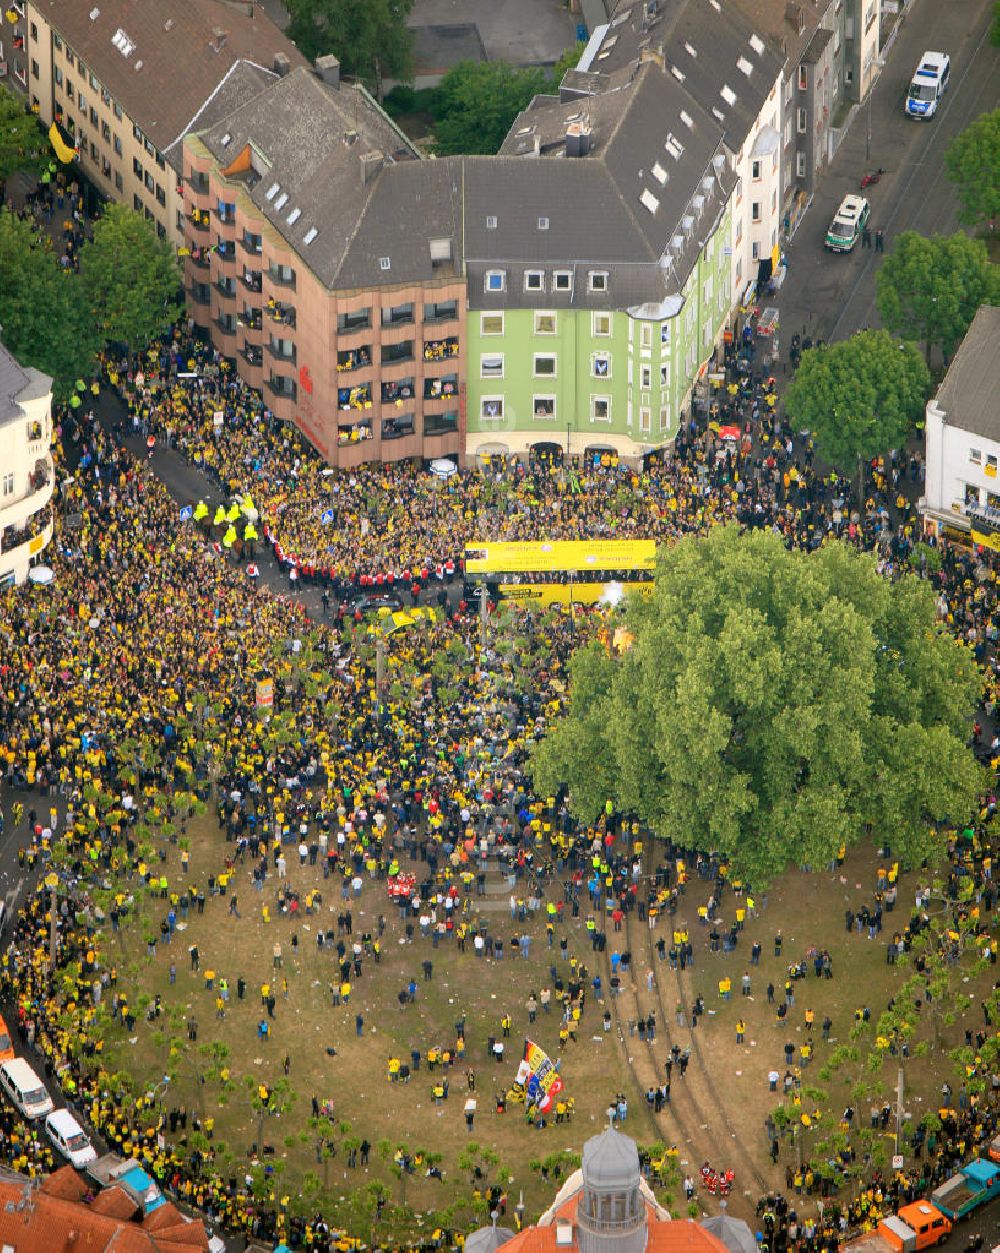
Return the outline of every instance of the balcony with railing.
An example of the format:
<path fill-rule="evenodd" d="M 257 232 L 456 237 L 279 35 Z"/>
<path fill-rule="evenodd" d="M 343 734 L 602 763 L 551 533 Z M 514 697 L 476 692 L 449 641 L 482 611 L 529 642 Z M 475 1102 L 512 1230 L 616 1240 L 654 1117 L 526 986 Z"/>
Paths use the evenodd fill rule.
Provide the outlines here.
<path fill-rule="evenodd" d="M 239 354 L 249 366 L 256 368 L 262 367 L 263 363 L 263 351 L 260 346 L 245 342 L 239 350 Z"/>
<path fill-rule="evenodd" d="M 240 280 L 246 290 L 256 293 L 262 293 L 262 275 L 260 271 L 252 270 L 245 268 L 244 269 Z"/>
<path fill-rule="evenodd" d="M 292 267 L 273 263 L 269 265 L 267 273 L 268 281 L 272 284 L 294 290 L 296 286 L 296 272 Z"/>
<path fill-rule="evenodd" d="M 338 428 L 338 448 L 366 442 L 372 440 L 374 436 L 370 420 L 363 420 L 350 423 L 342 423 Z"/>
<path fill-rule="evenodd" d="M 200 306 L 206 306 L 210 304 L 211 299 L 209 285 L 196 283 L 191 285 L 186 289 L 189 301 Z"/>
<path fill-rule="evenodd" d="M 439 302 L 432 304 L 425 304 L 423 320 L 425 325 L 433 325 L 458 320 L 458 304 L 457 299 L 445 302 Z"/>
<path fill-rule="evenodd" d="M 407 413 L 384 418 L 381 425 L 381 439 L 386 440 L 395 440 L 415 435 L 415 417 L 413 413 Z"/>
<path fill-rule="evenodd" d="M 210 259 L 211 255 L 209 251 L 206 247 L 195 246 L 190 249 L 188 259 L 193 266 L 198 270 L 207 271 L 210 269 Z"/>
<path fill-rule="evenodd" d="M 383 344 L 381 351 L 381 365 L 386 366 L 391 366 L 409 362 L 414 359 L 414 343 L 411 338 L 397 343 Z"/>
<path fill-rule="evenodd" d="M 458 336 L 450 336 L 439 339 L 426 340 L 423 347 L 423 357 L 425 361 L 436 361 L 453 359 L 458 357 L 460 349 Z"/>
<path fill-rule="evenodd" d="M 234 241 L 220 238 L 217 242 L 213 249 L 214 254 L 223 262 L 231 262 L 235 260 L 236 253 Z"/>
<path fill-rule="evenodd" d="M 424 413 L 423 432 L 425 437 L 452 435 L 457 435 L 459 427 L 459 416 L 457 410 L 452 410 L 441 414 Z"/>
<path fill-rule="evenodd" d="M 213 318 L 213 324 L 218 332 L 227 337 L 236 335 L 237 330 L 236 322 L 232 314 L 221 314 Z"/>
<path fill-rule="evenodd" d="M 267 317 L 277 323 L 295 327 L 296 323 L 296 314 L 295 307 L 269 298 L 264 307 Z"/>
<path fill-rule="evenodd" d="M 349 335 L 369 330 L 371 326 L 371 308 L 364 309 L 338 315 L 338 335 Z"/>
<path fill-rule="evenodd" d="M 200 209 L 193 207 L 189 215 L 189 220 L 194 230 L 203 233 L 208 232 L 211 224 L 211 213 L 206 209 Z"/>
<path fill-rule="evenodd" d="M 276 397 L 294 401 L 297 395 L 297 386 L 294 379 L 289 376 L 270 374 L 265 387 Z"/>
<path fill-rule="evenodd" d="M 271 337 L 267 345 L 267 351 L 269 355 L 279 361 L 295 364 L 297 359 L 297 353 L 296 346 L 292 341 Z"/>
<path fill-rule="evenodd" d="M 239 316 L 239 323 L 248 330 L 255 331 L 259 331 L 262 327 L 262 310 L 258 308 L 254 309 L 245 306 Z"/>
<path fill-rule="evenodd" d="M 412 401 L 415 394 L 414 379 L 411 377 L 394 381 L 389 381 L 381 383 L 381 400 L 383 404 L 392 404 Z"/>
<path fill-rule="evenodd" d="M 360 345 L 358 347 L 338 352 L 337 357 L 336 370 L 338 374 L 351 372 L 370 367 L 372 363 L 371 350 L 371 345 Z"/>
<path fill-rule="evenodd" d="M 425 400 L 435 400 L 457 396 L 459 384 L 457 373 L 448 375 L 425 378 L 423 394 Z"/>
<path fill-rule="evenodd" d="M 233 279 L 226 277 L 220 277 L 214 282 L 213 286 L 219 295 L 227 299 L 235 299 L 236 293 L 235 283 Z"/>
<path fill-rule="evenodd" d="M 370 383 L 363 383 L 353 387 L 338 388 L 338 409 L 342 411 L 359 410 L 366 410 L 372 407 L 372 388 Z"/>

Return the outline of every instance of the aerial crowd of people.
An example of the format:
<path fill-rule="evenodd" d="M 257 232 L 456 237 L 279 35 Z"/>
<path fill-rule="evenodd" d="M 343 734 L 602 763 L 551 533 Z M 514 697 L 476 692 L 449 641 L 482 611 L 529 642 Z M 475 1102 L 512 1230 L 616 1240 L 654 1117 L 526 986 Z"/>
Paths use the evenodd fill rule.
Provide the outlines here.
<path fill-rule="evenodd" d="M 48 893 L 31 895 L 0 966 L 4 999 L 15 1007 L 22 1039 L 42 1056 L 47 1073 L 108 1143 L 143 1159 L 160 1183 L 228 1230 L 324 1251 L 339 1239 L 322 1214 L 304 1212 L 260 1152 L 245 1171 L 216 1162 L 207 1112 L 170 1107 L 101 1062 L 108 1016 L 130 1028 L 161 1006 L 133 1004 L 119 984 L 119 930 L 141 925 L 149 956 L 177 966 L 176 927 L 191 914 L 254 911 L 266 921 L 338 913 L 311 941 L 330 957 L 329 1000 L 362 1038 L 366 1023 L 355 991 L 381 959 L 385 919 L 358 934 L 348 911 L 356 896 L 411 870 L 413 892 L 398 899 L 398 925 L 419 951 L 426 982 L 438 961 L 525 958 L 526 920 L 544 920 L 552 977 L 517 1006 L 521 1025 L 552 1015 L 561 1047 L 572 1047 L 585 1014 L 663 1049 L 665 1074 L 646 1096 L 656 1116 L 670 1117 L 672 1067 L 683 1080 L 689 1059 L 652 1012 L 638 1020 L 620 1007 L 619 987 L 634 976 L 621 926 L 648 922 L 663 969 L 683 969 L 716 952 L 738 953 L 750 976 L 757 959 L 740 926 L 717 928 L 716 910 L 754 912 L 723 862 L 657 841 L 654 866 L 640 876 L 634 849 L 649 833 L 612 811 L 595 827 L 575 822 L 564 798 L 534 794 L 528 753 L 557 706 L 572 649 L 601 629 L 603 611 L 509 611 L 520 646 L 515 668 L 498 647 L 480 651 L 481 615 L 456 594 L 426 630 L 395 633 L 381 682 L 366 620 L 314 621 L 297 596 L 268 590 L 180 513 L 146 459 L 125 449 L 122 434 L 174 448 L 233 499 L 252 498 L 263 534 L 282 566 L 341 605 L 363 587 L 403 586 L 419 601 L 461 578 L 464 545 L 475 540 L 590 537 L 674 539 L 719 524 L 774 528 L 791 545 L 814 548 L 834 537 L 875 553 L 888 579 L 910 570 L 935 582 L 940 617 L 973 649 L 984 670 L 983 721 L 996 701 L 996 582 L 989 556 L 922 542 L 913 502 L 923 471 L 919 455 L 896 451 L 869 465 L 859 508 L 844 478 L 818 469 L 810 443 L 782 419 L 773 381 L 748 344 L 729 348 L 710 418 L 685 424 L 669 454 L 632 469 L 606 454 L 570 466 L 553 457 L 491 462 L 438 481 L 411 463 L 332 471 L 207 347 L 183 328 L 134 361 L 106 360 L 105 383 L 125 401 L 126 421 L 103 420 L 83 405 L 56 414 L 59 483 L 55 578 L 48 587 L 0 592 L 0 771 L 7 786 L 38 800 L 11 825 L 58 874 L 58 961 L 49 963 Z M 771 1127 L 772 1158 L 788 1165 L 786 1192 L 761 1198 L 761 1241 L 773 1250 L 833 1248 L 846 1231 L 866 1226 L 996 1134 L 994 1093 L 950 1106 L 908 1173 L 873 1170 L 856 1198 L 836 1196 L 856 1172 L 850 1141 L 833 1163 L 792 1166 L 787 1137 Z M 466 1094 L 476 1090 L 470 1050 L 502 1051 L 511 1024 L 506 1010 L 489 1039 L 470 1041 L 462 1018 L 448 1034 L 386 1058 L 388 1083 L 426 1079 L 439 1106 L 458 1067 Z M 189 951 L 203 998 L 190 1018 L 226 1015 L 231 995 L 261 997 L 256 1040 L 266 1042 L 292 976 L 277 938 L 270 971 L 207 971 Z M 977 901 L 976 943 L 983 944 L 993 905 L 991 799 L 949 846 L 953 908 Z M 180 830 L 196 802 L 219 817 L 218 864 L 193 868 L 154 808 L 165 803 Z M 901 957 L 920 928 L 920 911 L 886 909 L 891 883 L 877 882 L 860 926 Z M 6 1114 L 0 1120 L 0 1153 L 16 1168 L 34 1174 L 53 1166 L 47 1141 Z M 507 877 L 511 922 L 477 912 L 487 873 Z M 796 981 L 834 973 L 821 950 L 806 959 L 765 1013 L 776 1016 Z M 805 1040 L 786 1052 L 786 1095 L 800 1093 Z M 546 1117 L 528 1107 L 524 1117 L 538 1128 L 573 1114 L 566 1097 Z M 711 1195 L 733 1186 L 729 1164 L 702 1176 Z M 261 678 L 274 683 L 269 718 L 256 713 Z M 828 1200 L 820 1217 L 801 1217 L 802 1194 Z M 565 939 L 568 920 L 586 921 L 579 953 Z M 421 995 L 416 976 L 399 992 L 401 1013 Z M 979 726 L 973 734 L 985 760 L 998 750 Z M 613 1121 L 626 1122 L 627 1100 L 615 1093 Z M 496 1112 L 509 1110 L 506 1082 L 494 1093 Z M 327 1093 L 313 1094 L 313 1117 L 326 1109 Z M 718 436 L 726 424 L 740 428 L 738 441 Z"/>

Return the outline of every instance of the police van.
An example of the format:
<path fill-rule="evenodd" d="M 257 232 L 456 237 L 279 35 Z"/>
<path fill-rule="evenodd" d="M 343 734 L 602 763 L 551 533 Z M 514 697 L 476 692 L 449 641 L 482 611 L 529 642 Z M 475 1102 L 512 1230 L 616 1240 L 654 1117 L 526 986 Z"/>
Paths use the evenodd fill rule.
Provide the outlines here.
<path fill-rule="evenodd" d="M 908 90 L 905 106 L 905 111 L 908 116 L 920 120 L 927 120 L 934 115 L 938 102 L 948 87 L 950 76 L 950 59 L 947 53 L 926 51 L 921 58 Z"/>

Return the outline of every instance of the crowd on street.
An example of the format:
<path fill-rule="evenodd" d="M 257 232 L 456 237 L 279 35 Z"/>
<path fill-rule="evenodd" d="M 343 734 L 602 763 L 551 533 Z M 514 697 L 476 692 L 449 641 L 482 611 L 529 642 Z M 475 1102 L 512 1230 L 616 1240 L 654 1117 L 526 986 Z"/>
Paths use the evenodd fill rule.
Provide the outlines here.
<path fill-rule="evenodd" d="M 413 873 L 413 892 L 395 903 L 428 983 L 442 947 L 450 960 L 523 960 L 526 918 L 544 920 L 552 980 L 525 996 L 521 1025 L 551 1014 L 562 1049 L 572 1047 L 585 1014 L 587 1032 L 608 1031 L 622 981 L 634 975 L 622 920 L 656 927 L 658 958 L 684 970 L 721 950 L 757 964 L 741 925 L 715 927 L 721 904 L 753 916 L 751 894 L 709 850 L 697 856 L 658 839 L 654 864 L 643 873 L 636 851 L 649 834 L 611 809 L 594 827 L 575 822 L 563 796 L 537 797 L 530 784 L 529 750 L 557 707 L 571 650 L 600 626 L 600 616 L 511 611 L 509 632 L 518 639 L 517 673 L 498 647 L 479 652 L 480 616 L 463 605 L 420 631 L 395 634 L 381 687 L 368 622 L 312 622 L 299 600 L 256 584 L 179 511 L 149 467 L 84 405 L 57 415 L 61 519 L 50 587 L 0 593 L 0 772 L 7 786 L 59 803 L 25 815 L 33 850 L 60 873 L 57 965 L 48 964 L 47 895 L 32 896 L 2 960 L 2 986 L 23 1034 L 67 1096 L 108 1142 L 143 1159 L 161 1184 L 227 1229 L 323 1252 L 338 1239 L 320 1215 L 302 1213 L 261 1154 L 248 1170 L 224 1170 L 215 1158 L 205 1112 L 166 1108 L 101 1062 L 107 1016 L 130 1029 L 161 1006 L 133 1004 L 119 986 L 114 935 L 143 917 L 149 957 L 189 965 L 203 983 L 199 1014 L 225 1017 L 233 994 L 261 999 L 254 1048 L 266 1041 L 287 990 L 286 952 L 277 938 L 266 981 L 202 968 L 196 945 L 185 956 L 175 932 L 191 913 L 253 911 L 264 919 L 306 917 L 335 904 L 337 928 L 317 929 L 311 942 L 331 955 L 328 997 L 361 1038 L 366 1027 L 355 992 L 382 958 L 383 926 L 355 931 L 351 903 L 370 884 Z M 811 446 L 782 419 L 771 380 L 747 348 L 726 350 L 727 382 L 716 394 L 710 423 L 689 423 L 668 455 L 635 470 L 605 456 L 590 464 L 494 462 L 438 482 L 411 464 L 332 471 L 205 347 L 183 329 L 134 363 L 107 361 L 105 378 L 126 400 L 133 432 L 174 447 L 218 482 L 228 499 L 251 499 L 279 562 L 343 600 L 354 588 L 397 582 L 420 591 L 460 576 L 464 543 L 484 539 L 639 537 L 667 541 L 723 522 L 777 530 L 789 544 L 814 549 L 832 535 L 876 553 L 886 578 L 911 570 L 934 581 L 940 618 L 974 651 L 984 670 L 983 723 L 996 702 L 996 580 L 989 558 L 952 547 L 922 545 L 912 500 L 923 472 L 919 456 L 896 450 L 868 467 L 865 502 L 852 512 L 848 483 L 817 468 Z M 947 1107 L 909 1174 L 873 1174 L 855 1201 L 839 1203 L 836 1189 L 853 1171 L 850 1146 L 833 1165 L 790 1167 L 786 1192 L 761 1199 L 760 1227 L 771 1250 L 824 1248 L 926 1186 L 996 1131 L 993 1096 Z M 970 829 L 952 834 L 946 909 L 976 912 L 973 939 L 991 955 L 992 845 L 985 831 L 996 804 L 988 797 Z M 432 1102 L 443 1103 L 456 1073 L 474 1090 L 473 1049 L 502 1056 L 510 1018 L 491 1039 L 469 1040 L 462 1020 L 449 1035 L 387 1058 L 386 1082 L 429 1081 Z M 886 945 L 887 960 L 905 956 L 922 925 L 922 906 L 899 905 L 891 852 L 868 905 L 847 924 Z M 184 852 L 163 826 L 165 804 L 180 827 L 195 801 L 215 812 L 226 838 L 213 871 L 189 877 Z M 684 1077 L 688 1057 L 652 1014 L 624 1025 L 665 1055 L 666 1084 L 650 1089 L 657 1116 L 670 1105 L 671 1070 Z M 48 1170 L 52 1156 L 34 1131 L 0 1119 L 0 1155 L 22 1170 Z M 487 871 L 507 877 L 511 918 L 478 913 Z M 764 1012 L 775 1015 L 797 979 L 834 974 L 828 953 L 813 953 Z M 792 1098 L 810 1058 L 797 1043 L 786 1060 Z M 798 1217 L 802 1195 L 832 1198 L 819 1219 Z M 564 923 L 582 919 L 589 950 L 571 952 Z M 257 716 L 258 683 L 274 683 L 269 718 Z M 417 973 L 399 992 L 401 1013 L 421 995 Z M 985 760 L 1000 750 L 980 725 L 972 734 Z M 613 1121 L 626 1121 L 627 1100 L 615 1095 Z M 718 1193 L 733 1171 L 708 1169 Z M 725 425 L 739 427 L 738 441 L 719 437 Z M 784 1140 L 774 1158 L 792 1161 Z M 548 1121 L 572 1114 L 568 1101 Z"/>

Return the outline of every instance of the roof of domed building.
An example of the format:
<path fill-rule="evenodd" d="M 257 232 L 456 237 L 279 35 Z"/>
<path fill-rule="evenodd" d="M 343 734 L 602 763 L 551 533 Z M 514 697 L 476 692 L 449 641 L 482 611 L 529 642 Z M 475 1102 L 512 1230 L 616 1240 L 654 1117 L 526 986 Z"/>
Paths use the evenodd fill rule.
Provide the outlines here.
<path fill-rule="evenodd" d="M 609 1128 L 585 1142 L 582 1158 L 583 1185 L 600 1189 L 620 1189 L 637 1187 L 640 1179 L 640 1170 L 637 1146 L 634 1140 L 609 1127 Z"/>
<path fill-rule="evenodd" d="M 488 1226 L 479 1229 L 469 1235 L 464 1242 L 465 1253 L 493 1253 L 515 1237 L 515 1233 L 506 1227 Z"/>

